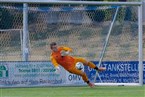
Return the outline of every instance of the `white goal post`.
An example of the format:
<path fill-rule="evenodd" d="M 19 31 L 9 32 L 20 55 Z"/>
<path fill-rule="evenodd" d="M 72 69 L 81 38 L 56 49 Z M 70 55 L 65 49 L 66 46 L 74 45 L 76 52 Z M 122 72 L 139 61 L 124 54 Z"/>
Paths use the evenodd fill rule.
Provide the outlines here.
<path fill-rule="evenodd" d="M 107 5 L 124 6 L 122 5 L 126 6 L 124 5 L 133 6 L 137 6 L 138 8 L 138 58 L 139 66 L 138 64 L 139 72 L 139 83 L 95 83 L 95 85 L 109 85 L 126 86 L 142 86 L 143 84 L 143 29 L 142 24 L 143 26 L 142 21 L 143 21 L 142 14 L 143 10 L 142 12 L 142 2 L 99 2 L 91 1 L 93 2 L 87 1 L 57 1 L 41 0 L 0 0 L 0 3 L 22 3 L 24 4 L 23 11 L 23 59 L 24 61 L 28 61 L 28 52 L 25 51 L 29 48 L 27 46 L 28 42 L 28 40 L 27 42 L 29 36 L 28 35 L 28 5 L 31 4 L 63 4 L 70 5 L 68 4 L 75 5 L 105 5 L 103 6 Z M 111 34 L 112 27 L 110 27 L 110 31 L 109 31 Z M 100 59 L 99 64 L 101 64 L 102 60 L 102 59 Z M 106 53 L 105 52 L 105 47 L 104 50 L 102 54 Z M 109 41 L 109 36 L 106 37 L 108 37 L 107 41 L 108 41 Z M 106 41 L 106 44 L 104 45 L 107 45 L 107 43 Z M 112 26 L 114 25 L 112 24 L 111 24 Z M 103 58 L 103 54 L 102 57 Z"/>

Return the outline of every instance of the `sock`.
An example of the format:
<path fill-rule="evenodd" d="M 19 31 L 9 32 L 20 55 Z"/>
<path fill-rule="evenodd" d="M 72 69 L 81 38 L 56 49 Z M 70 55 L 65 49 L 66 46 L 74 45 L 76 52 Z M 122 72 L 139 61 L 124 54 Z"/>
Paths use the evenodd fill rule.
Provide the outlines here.
<path fill-rule="evenodd" d="M 98 69 L 97 65 L 94 69 L 98 70 Z"/>
<path fill-rule="evenodd" d="M 85 82 L 88 84 L 91 82 L 89 81 Z"/>

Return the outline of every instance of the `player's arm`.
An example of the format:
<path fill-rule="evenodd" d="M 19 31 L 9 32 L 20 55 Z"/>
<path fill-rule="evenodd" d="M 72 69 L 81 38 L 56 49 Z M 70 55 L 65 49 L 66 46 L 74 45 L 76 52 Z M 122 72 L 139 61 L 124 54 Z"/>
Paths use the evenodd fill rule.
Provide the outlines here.
<path fill-rule="evenodd" d="M 59 65 L 55 59 L 55 57 L 54 59 L 52 55 L 50 58 L 50 59 L 55 68 L 59 66 Z"/>
<path fill-rule="evenodd" d="M 64 46 L 60 48 L 62 49 L 61 54 L 62 56 L 66 56 L 70 54 L 71 51 L 72 53 L 72 49 L 68 47 L 64 47 Z"/>
<path fill-rule="evenodd" d="M 60 70 L 59 65 L 55 59 L 55 57 L 54 59 L 52 55 L 50 58 L 52 63 L 56 69 L 55 73 L 60 73 Z"/>
<path fill-rule="evenodd" d="M 68 47 L 63 46 L 62 49 L 63 50 L 67 51 L 72 52 L 72 49 Z"/>

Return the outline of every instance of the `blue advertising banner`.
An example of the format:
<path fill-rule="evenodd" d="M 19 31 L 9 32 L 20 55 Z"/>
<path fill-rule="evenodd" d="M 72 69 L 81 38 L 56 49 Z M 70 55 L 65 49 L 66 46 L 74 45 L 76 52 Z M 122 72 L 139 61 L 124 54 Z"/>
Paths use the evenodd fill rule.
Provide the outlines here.
<path fill-rule="evenodd" d="M 106 67 L 106 71 L 102 72 L 99 72 L 98 76 L 96 80 L 96 82 L 100 83 L 98 82 L 114 83 L 139 83 L 139 78 L 138 65 L 138 61 L 122 61 L 124 62 L 120 61 L 105 61 L 107 62 L 102 62 L 102 66 L 105 67 Z M 87 74 L 90 80 L 94 81 L 95 74 L 96 72 L 95 70 L 88 67 L 85 67 L 85 71 Z M 143 62 L 144 66 L 143 71 L 144 69 L 144 85 L 145 83 L 145 62 Z M 93 62 L 97 65 L 98 65 L 98 62 L 97 61 Z"/>

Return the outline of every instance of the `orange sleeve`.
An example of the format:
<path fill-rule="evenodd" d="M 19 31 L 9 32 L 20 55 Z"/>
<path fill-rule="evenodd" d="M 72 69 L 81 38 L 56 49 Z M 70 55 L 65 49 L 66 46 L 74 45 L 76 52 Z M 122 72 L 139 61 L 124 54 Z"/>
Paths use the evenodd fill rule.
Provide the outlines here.
<path fill-rule="evenodd" d="M 56 58 L 53 58 L 52 54 L 50 58 L 50 59 L 52 63 L 55 67 L 58 67 L 59 65 L 55 59 Z"/>
<path fill-rule="evenodd" d="M 63 46 L 62 48 L 61 46 L 62 50 L 63 50 L 72 52 L 72 49 L 68 47 Z"/>

